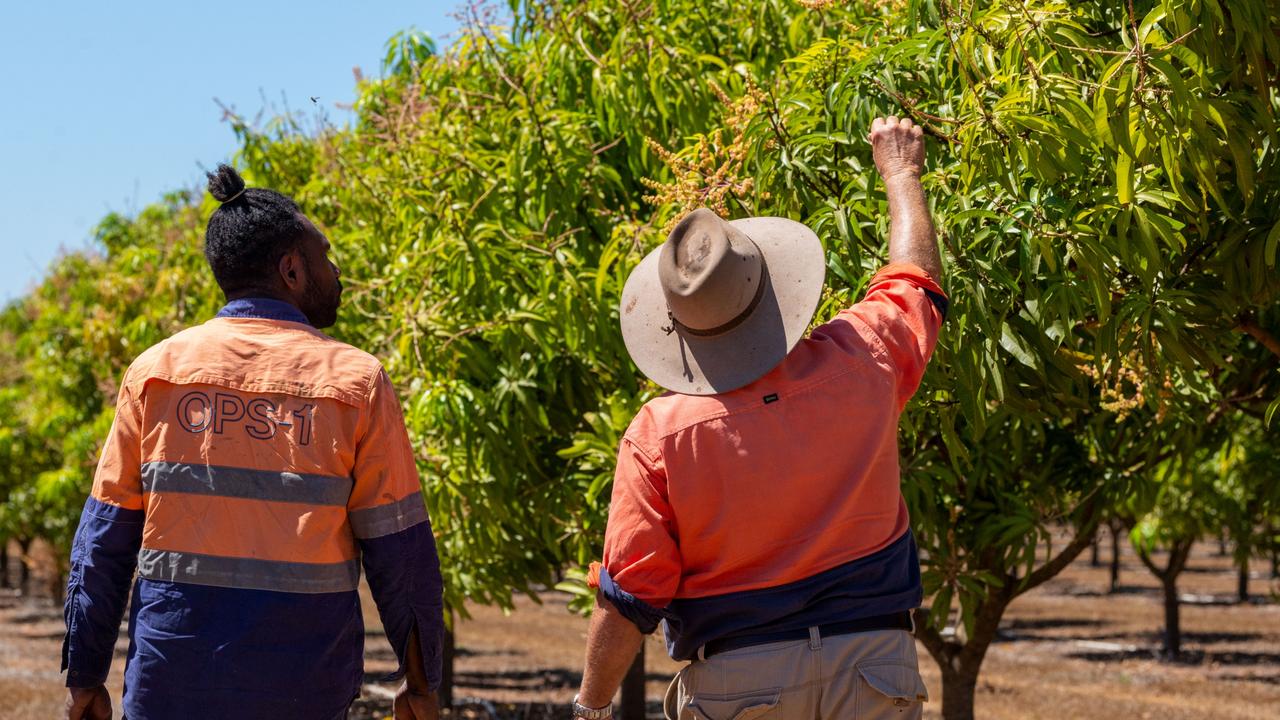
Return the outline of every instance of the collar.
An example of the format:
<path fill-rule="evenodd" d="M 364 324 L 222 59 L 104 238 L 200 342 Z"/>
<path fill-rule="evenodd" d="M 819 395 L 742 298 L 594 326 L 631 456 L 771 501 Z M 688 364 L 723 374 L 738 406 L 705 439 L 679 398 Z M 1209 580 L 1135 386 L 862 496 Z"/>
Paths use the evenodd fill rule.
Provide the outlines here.
<path fill-rule="evenodd" d="M 286 302 L 270 298 L 253 297 L 231 300 L 214 316 L 220 318 L 251 318 L 277 320 L 295 322 L 310 325 L 310 321 L 298 308 Z"/>

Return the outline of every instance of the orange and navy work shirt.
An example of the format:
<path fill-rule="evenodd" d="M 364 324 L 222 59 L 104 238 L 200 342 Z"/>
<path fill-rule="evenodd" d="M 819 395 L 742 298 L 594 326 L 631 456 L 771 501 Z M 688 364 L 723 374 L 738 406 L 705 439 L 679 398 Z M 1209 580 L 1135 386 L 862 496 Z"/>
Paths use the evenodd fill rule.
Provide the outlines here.
<path fill-rule="evenodd" d="M 691 659 L 708 642 L 885 615 L 917 607 L 922 599 L 918 557 L 900 488 L 897 427 L 900 414 L 919 385 L 935 345 L 948 302 L 937 282 L 915 265 L 895 264 L 883 268 L 871 281 L 865 298 L 812 332 L 771 372 L 741 389 L 709 397 L 667 393 L 647 403 L 635 417 L 620 444 L 603 557 L 591 578 L 606 598 L 646 633 L 665 620 L 668 647 L 673 659 Z"/>
<path fill-rule="evenodd" d="M 387 373 L 373 356 L 321 334 L 291 305 L 271 299 L 231 301 L 215 318 L 146 350 L 128 369 L 119 392 L 114 423 L 105 444 L 73 548 L 66 605 L 67 637 L 63 654 L 70 687 L 90 687 L 105 680 L 132 573 L 136 567 L 123 709 L 128 717 L 341 718 L 361 688 L 364 631 L 357 590 L 362 562 L 389 638 L 403 666 L 411 632 L 418 632 L 429 679 L 438 682 L 442 613 L 441 578 L 435 546 L 402 413 Z"/>

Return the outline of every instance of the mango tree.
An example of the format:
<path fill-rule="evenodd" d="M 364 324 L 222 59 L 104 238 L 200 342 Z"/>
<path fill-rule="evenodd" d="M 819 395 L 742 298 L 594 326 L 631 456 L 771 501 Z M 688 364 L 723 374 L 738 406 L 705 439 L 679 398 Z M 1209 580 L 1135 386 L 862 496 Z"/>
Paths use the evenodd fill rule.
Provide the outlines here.
<path fill-rule="evenodd" d="M 90 485 L 101 443 L 111 422 L 118 382 L 127 364 L 145 348 L 211 312 L 218 298 L 208 293 L 212 279 L 196 272 L 202 262 L 198 237 L 200 212 L 183 193 L 149 207 L 132 220 L 110 215 L 98 226 L 95 250 L 62 256 L 35 290 L 5 309 L 3 320 L 4 364 L 15 377 L 1 404 L 5 420 L 0 435 L 8 437 L 20 458 L 0 465 L 0 485 L 12 488 L 0 509 L 0 536 L 7 532 L 27 542 L 37 538 L 51 543 L 56 564 L 52 590 L 60 594 L 73 532 Z"/>
<path fill-rule="evenodd" d="M 1107 509 L 1162 464 L 1191 449 L 1213 409 L 1226 414 L 1267 391 L 1263 377 L 1247 394 L 1219 385 L 1234 353 L 1252 353 L 1274 329 L 1262 319 L 1276 304 L 1277 180 L 1274 171 L 1275 100 L 1266 78 L 1280 51 L 1273 31 L 1277 20 L 1267 4 L 1018 2 L 979 3 L 907 2 L 903 12 L 875 14 L 831 6 L 817 12 L 842 30 L 818 41 L 788 65 L 787 76 L 759 79 L 761 113 L 745 132 L 753 143 L 733 177 L 752 180 L 733 210 L 788 214 L 808 221 L 828 242 L 834 291 L 826 309 L 851 300 L 882 256 L 885 214 L 862 136 L 873 115 L 891 111 L 914 117 L 936 141 L 926 182 L 947 254 L 951 317 L 919 400 L 906 417 L 904 473 L 915 527 L 925 552 L 932 607 L 918 634 L 943 669 L 943 717 L 972 717 L 975 680 L 1002 613 L 1012 599 L 1056 573 L 1082 551 Z M 1060 523 L 1073 529 L 1065 544 L 1038 557 Z M 691 144 L 686 163 L 704 153 L 704 145 Z M 959 623 L 949 629 L 953 599 L 959 603 Z"/>

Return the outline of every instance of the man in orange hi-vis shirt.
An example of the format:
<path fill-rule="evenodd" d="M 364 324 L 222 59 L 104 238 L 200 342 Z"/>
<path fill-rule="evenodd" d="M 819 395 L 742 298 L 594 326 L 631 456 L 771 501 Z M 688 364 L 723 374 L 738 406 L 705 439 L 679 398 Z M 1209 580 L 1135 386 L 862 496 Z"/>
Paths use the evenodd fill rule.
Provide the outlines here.
<path fill-rule="evenodd" d="M 876 119 L 869 137 L 891 208 L 889 263 L 870 280 L 865 297 L 804 337 L 823 288 L 824 256 L 819 240 L 806 226 L 780 218 L 750 218 L 726 222 L 707 210 L 694 211 L 677 226 L 664 244 L 638 265 L 624 287 L 620 313 L 626 347 L 642 373 L 670 391 L 643 406 L 621 441 L 602 561 L 590 579 L 599 589 L 574 716 L 596 720 L 611 717 L 611 699 L 644 637 L 663 621 L 670 655 L 690 662 L 675 678 L 665 700 L 666 717 L 675 720 L 774 718 L 780 720 L 920 718 L 926 694 L 918 670 L 910 613 L 923 600 L 918 558 L 900 488 L 896 433 L 899 415 L 921 382 L 948 304 L 938 281 L 942 268 L 920 180 L 924 159 L 922 132 L 910 120 Z"/>
<path fill-rule="evenodd" d="M 121 384 L 113 423 L 73 545 L 65 611 L 67 632 L 62 659 L 69 691 L 65 718 L 99 720 L 111 717 L 111 702 L 104 685 L 135 568 L 122 710 L 129 720 L 334 720 L 344 717 L 362 687 L 364 630 L 357 588 L 362 565 L 405 681 L 395 699 L 395 720 L 436 719 L 442 630 L 442 584 L 436 549 L 399 403 L 386 373 L 375 358 L 318 331 L 335 323 L 341 292 L 338 269 L 328 258 L 329 242 L 290 199 L 272 190 L 246 187 L 234 170 L 224 165 L 210 176 L 210 192 L 221 204 L 208 221 L 205 254 L 228 302 L 216 317 L 148 349 L 131 364 Z"/>

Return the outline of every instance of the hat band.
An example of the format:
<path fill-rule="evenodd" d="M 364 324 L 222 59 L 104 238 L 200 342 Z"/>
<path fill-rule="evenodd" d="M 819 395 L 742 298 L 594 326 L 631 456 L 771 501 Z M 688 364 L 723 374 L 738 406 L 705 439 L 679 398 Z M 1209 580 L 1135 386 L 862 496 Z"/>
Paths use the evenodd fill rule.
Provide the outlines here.
<path fill-rule="evenodd" d="M 668 314 L 673 324 L 674 328 L 678 328 L 682 333 L 697 337 L 707 337 L 720 335 L 729 332 L 743 323 L 755 310 L 763 297 L 765 287 L 769 280 L 769 274 L 765 265 L 763 254 L 761 254 L 761 280 L 758 284 L 754 296 L 745 308 L 736 316 L 724 324 L 708 329 L 697 329 L 689 327 L 680 322 L 668 308 Z"/>

